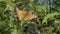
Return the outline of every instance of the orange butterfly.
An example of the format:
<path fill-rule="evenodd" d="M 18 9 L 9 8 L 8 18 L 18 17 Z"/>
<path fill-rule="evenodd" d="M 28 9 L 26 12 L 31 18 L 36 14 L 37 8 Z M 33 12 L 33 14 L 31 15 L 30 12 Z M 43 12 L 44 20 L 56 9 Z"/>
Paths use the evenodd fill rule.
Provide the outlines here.
<path fill-rule="evenodd" d="M 27 12 L 23 10 L 19 10 L 16 6 L 16 9 L 19 20 L 31 20 L 38 17 L 37 16 L 37 15 L 30 13 Z"/>

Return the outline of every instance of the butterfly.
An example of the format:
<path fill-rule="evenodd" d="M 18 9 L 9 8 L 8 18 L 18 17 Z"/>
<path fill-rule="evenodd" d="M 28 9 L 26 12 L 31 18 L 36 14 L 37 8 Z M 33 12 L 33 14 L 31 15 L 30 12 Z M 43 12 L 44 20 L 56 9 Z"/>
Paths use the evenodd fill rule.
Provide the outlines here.
<path fill-rule="evenodd" d="M 38 17 L 37 16 L 37 15 L 30 13 L 27 12 L 23 10 L 21 10 L 16 7 L 16 9 L 19 20 L 26 20 L 24 21 L 29 20 L 31 20 Z"/>

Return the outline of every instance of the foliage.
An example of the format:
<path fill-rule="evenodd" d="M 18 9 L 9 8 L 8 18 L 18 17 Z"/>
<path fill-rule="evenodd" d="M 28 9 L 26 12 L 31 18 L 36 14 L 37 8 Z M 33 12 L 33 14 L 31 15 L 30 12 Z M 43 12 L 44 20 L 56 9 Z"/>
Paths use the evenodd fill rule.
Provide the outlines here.
<path fill-rule="evenodd" d="M 60 0 L 0 0 L 0 34 L 60 34 Z M 20 7 L 18 8 L 29 12 L 32 13 L 36 14 L 38 17 L 37 19 L 29 20 L 31 21 L 26 21 L 22 20 L 22 21 L 18 19 L 17 12 L 16 11 L 16 7 Z"/>

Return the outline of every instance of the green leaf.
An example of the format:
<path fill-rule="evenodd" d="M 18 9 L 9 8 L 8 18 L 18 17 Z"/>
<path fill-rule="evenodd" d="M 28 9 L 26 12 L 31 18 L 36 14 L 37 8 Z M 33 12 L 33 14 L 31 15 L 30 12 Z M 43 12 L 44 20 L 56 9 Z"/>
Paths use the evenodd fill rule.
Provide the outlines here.
<path fill-rule="evenodd" d="M 14 30 L 10 33 L 13 34 L 17 34 L 17 29 L 12 29 Z"/>
<path fill-rule="evenodd" d="M 9 5 L 7 3 L 5 10 L 3 11 L 7 11 L 9 9 Z"/>
<path fill-rule="evenodd" d="M 47 23 L 47 19 L 49 18 L 53 18 L 55 15 L 59 15 L 59 13 L 55 12 L 50 14 L 49 14 L 45 16 L 42 23 L 45 23 L 43 22 Z"/>
<path fill-rule="evenodd" d="M 9 7 L 10 10 L 13 11 L 14 11 L 15 4 L 12 2 L 10 1 L 12 0 L 7 0 L 6 2 Z"/>
<path fill-rule="evenodd" d="M 5 0 L 0 0 L 0 2 L 7 1 Z"/>

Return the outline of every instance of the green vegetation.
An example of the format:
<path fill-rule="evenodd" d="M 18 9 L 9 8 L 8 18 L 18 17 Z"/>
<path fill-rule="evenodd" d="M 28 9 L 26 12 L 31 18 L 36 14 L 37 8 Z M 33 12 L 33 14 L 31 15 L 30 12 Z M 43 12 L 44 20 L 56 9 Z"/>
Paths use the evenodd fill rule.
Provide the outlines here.
<path fill-rule="evenodd" d="M 60 0 L 54 0 L 50 2 L 50 0 L 46 0 L 43 2 L 42 0 L 39 1 L 38 0 L 0 0 L 0 34 L 60 34 Z M 39 17 L 35 19 L 33 19 L 29 21 L 24 21 L 24 20 L 21 21 L 18 19 L 17 12 L 16 12 L 16 7 L 17 7 L 20 9 L 36 14 Z M 54 5 L 53 7 L 50 7 L 52 3 L 52 5 Z M 46 3 L 44 3 L 46 1 Z M 49 9 L 48 6 L 49 6 Z M 55 6 L 57 6 L 55 7 Z"/>

